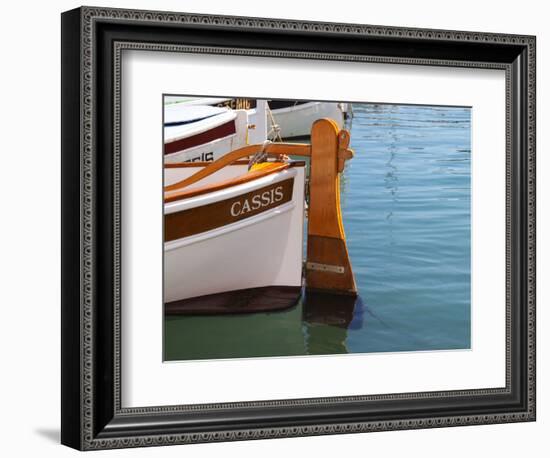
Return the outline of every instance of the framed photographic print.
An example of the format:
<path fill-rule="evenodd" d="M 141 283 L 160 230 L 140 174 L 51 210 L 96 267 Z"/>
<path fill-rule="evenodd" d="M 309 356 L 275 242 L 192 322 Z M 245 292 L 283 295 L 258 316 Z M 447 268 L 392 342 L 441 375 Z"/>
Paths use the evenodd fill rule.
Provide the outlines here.
<path fill-rule="evenodd" d="M 62 14 L 62 444 L 83 450 L 527 421 L 535 420 L 535 37 L 529 36 L 84 7 Z"/>

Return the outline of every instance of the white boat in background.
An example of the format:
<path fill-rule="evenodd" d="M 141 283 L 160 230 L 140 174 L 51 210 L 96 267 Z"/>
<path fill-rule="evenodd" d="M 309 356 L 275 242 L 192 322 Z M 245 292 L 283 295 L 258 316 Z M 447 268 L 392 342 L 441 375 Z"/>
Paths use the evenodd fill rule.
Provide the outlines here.
<path fill-rule="evenodd" d="M 247 144 L 257 144 L 265 142 L 268 138 L 268 105 L 266 100 L 256 100 L 255 106 L 245 111 L 247 112 L 249 126 Z"/>
<path fill-rule="evenodd" d="M 179 104 L 184 104 L 188 106 L 197 105 L 208 105 L 212 106 L 221 105 L 226 103 L 232 100 L 231 98 L 211 97 L 201 97 L 179 96 L 164 96 L 164 105 Z"/>
<path fill-rule="evenodd" d="M 260 143 L 266 140 L 267 135 L 265 114 L 266 102 L 258 103 L 255 109 L 249 110 L 233 110 L 229 108 L 179 102 L 164 105 L 164 163 L 170 163 L 208 161 L 212 161 L 249 143 Z"/>
<path fill-rule="evenodd" d="M 338 128 L 342 129 L 344 125 L 344 113 L 348 105 L 337 102 L 315 102 L 284 100 L 273 100 L 268 102 L 271 113 L 276 126 L 276 130 L 280 138 L 296 138 L 309 136 L 312 123 L 318 119 L 323 118 L 329 118 L 336 122 Z"/>
<path fill-rule="evenodd" d="M 166 313 L 210 313 L 256 311 L 266 307 L 270 310 L 293 306 L 301 295 L 302 269 L 305 163 L 270 162 L 248 170 L 248 160 L 225 167 L 194 184 L 178 189 L 176 184 L 206 167 L 192 164 L 167 165 L 165 169 L 165 200 L 164 297 Z M 201 298 L 196 304 L 194 298 Z"/>
<path fill-rule="evenodd" d="M 164 138 L 164 163 L 170 163 L 204 161 L 212 161 L 232 150 L 245 146 L 247 141 L 248 119 L 246 111 L 242 110 L 235 111 L 227 108 L 204 106 L 191 106 L 183 104 L 165 105 Z"/>

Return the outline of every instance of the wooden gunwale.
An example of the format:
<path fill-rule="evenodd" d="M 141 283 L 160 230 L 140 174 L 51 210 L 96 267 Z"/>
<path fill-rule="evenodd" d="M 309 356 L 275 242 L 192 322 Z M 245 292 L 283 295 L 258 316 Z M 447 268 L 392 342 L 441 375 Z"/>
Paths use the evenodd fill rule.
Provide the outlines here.
<path fill-rule="evenodd" d="M 167 195 L 165 193 L 164 202 L 167 203 L 179 200 L 217 191 L 252 181 L 281 171 L 289 168 L 289 164 L 274 162 L 272 166 L 270 163 L 270 166 L 257 171 L 253 171 L 236 177 L 200 187 L 178 191 L 174 191 L 173 194 Z"/>
<path fill-rule="evenodd" d="M 250 156 L 262 151 L 269 156 L 291 155 L 300 156 L 311 156 L 311 146 L 307 144 L 277 143 L 271 143 L 267 145 L 248 145 L 233 151 L 210 163 L 208 166 L 187 178 L 164 188 L 164 192 L 169 192 L 184 188 L 199 181 L 216 172 L 240 159 Z"/>

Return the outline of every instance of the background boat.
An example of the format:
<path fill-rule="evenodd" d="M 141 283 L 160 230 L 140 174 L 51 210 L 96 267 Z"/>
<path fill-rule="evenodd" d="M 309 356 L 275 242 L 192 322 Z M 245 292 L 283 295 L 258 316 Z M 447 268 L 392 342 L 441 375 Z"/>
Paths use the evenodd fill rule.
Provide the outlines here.
<path fill-rule="evenodd" d="M 179 104 L 165 105 L 164 142 L 164 159 L 165 163 L 205 161 L 212 161 L 232 150 L 240 148 L 246 144 L 248 118 L 245 110 L 235 111 L 225 108 L 205 106 L 190 106 Z"/>
<path fill-rule="evenodd" d="M 328 118 L 334 120 L 340 130 L 344 125 L 344 104 L 333 102 L 311 102 L 287 100 L 271 100 L 268 102 L 273 120 L 277 127 L 277 133 L 281 139 L 308 137 L 310 133 L 311 126 L 315 120 L 322 118 Z"/>
<path fill-rule="evenodd" d="M 164 113 L 164 163 L 171 163 L 205 161 L 213 161 L 231 151 L 251 143 L 261 143 L 267 139 L 266 122 L 266 102 L 259 103 L 252 109 L 240 109 L 234 110 L 228 107 L 206 105 L 207 99 L 193 99 L 186 101 L 174 101 L 170 103 L 165 102 Z M 219 101 L 224 99 L 215 99 L 214 103 Z"/>

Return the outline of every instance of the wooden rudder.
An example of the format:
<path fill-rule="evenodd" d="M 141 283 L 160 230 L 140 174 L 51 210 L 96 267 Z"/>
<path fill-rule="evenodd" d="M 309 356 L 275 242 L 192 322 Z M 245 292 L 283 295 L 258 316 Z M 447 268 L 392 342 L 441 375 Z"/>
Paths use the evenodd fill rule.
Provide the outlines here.
<path fill-rule="evenodd" d="M 311 164 L 310 168 L 308 232 L 306 269 L 306 288 L 311 290 L 328 291 L 353 295 L 357 295 L 355 281 L 347 249 L 340 205 L 340 181 L 339 174 L 343 169 L 345 160 L 351 158 L 353 154 L 349 147 L 349 134 L 346 130 L 339 131 L 338 127 L 334 121 L 327 119 L 320 119 L 313 124 L 311 134 Z"/>

